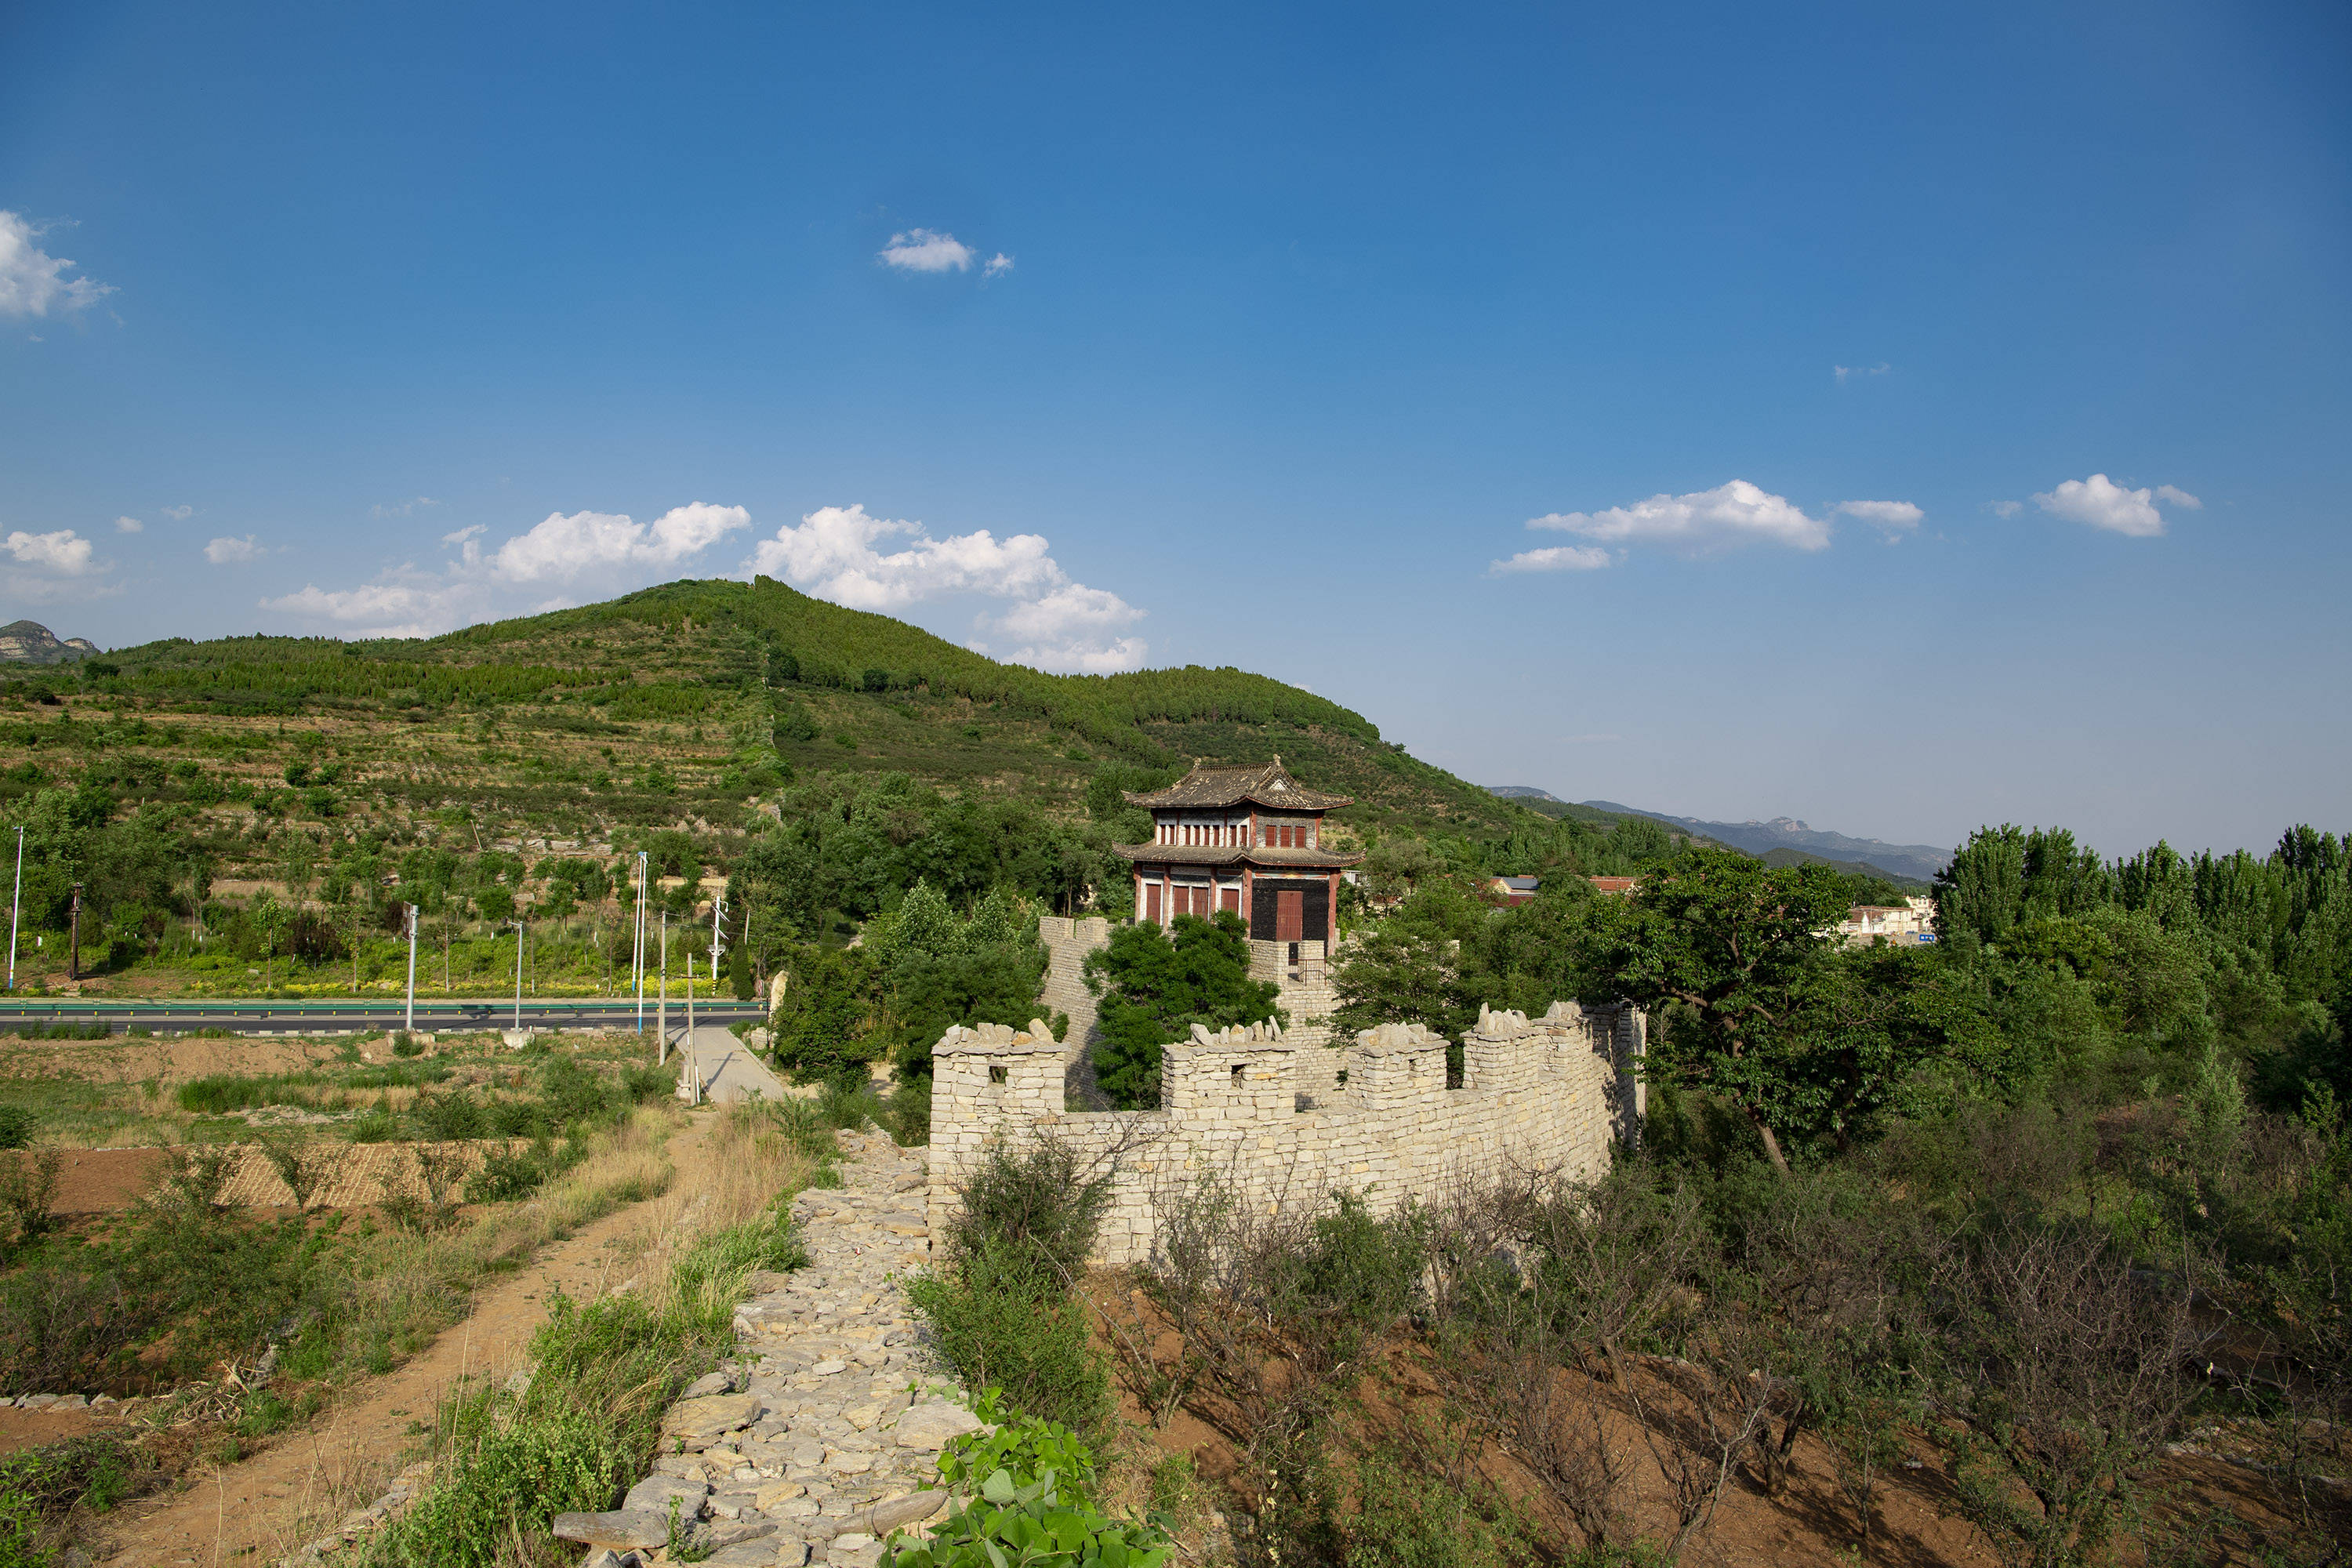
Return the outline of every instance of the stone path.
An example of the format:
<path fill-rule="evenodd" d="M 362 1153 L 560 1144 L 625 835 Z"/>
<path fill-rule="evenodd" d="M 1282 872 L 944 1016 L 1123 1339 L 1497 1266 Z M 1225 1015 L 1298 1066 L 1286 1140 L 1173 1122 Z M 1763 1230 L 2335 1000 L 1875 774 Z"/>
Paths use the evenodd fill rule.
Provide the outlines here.
<path fill-rule="evenodd" d="M 938 1449 L 950 1437 L 978 1426 L 922 1344 L 898 1278 L 929 1261 L 926 1151 L 897 1149 L 884 1133 L 841 1133 L 843 1191 L 805 1191 L 793 1204 L 812 1263 L 793 1275 L 755 1275 L 756 1294 L 737 1310 L 738 1357 L 689 1389 L 665 1419 L 664 1454 L 614 1513 L 558 1516 L 557 1535 L 594 1547 L 583 1568 L 610 1568 L 668 1540 L 671 1498 L 712 1568 L 756 1568 L 820 1563 L 837 1568 L 872 1568 L 891 1529 L 934 1516 L 947 1500 L 936 1488 Z"/>

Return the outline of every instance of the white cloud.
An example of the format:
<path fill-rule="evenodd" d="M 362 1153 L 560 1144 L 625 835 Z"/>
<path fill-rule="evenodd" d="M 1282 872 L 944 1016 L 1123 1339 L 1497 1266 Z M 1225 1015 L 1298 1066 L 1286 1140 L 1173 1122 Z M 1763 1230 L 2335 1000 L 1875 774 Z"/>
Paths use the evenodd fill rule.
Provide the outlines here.
<path fill-rule="evenodd" d="M 1145 614 L 1116 595 L 1075 583 L 1051 557 L 1044 537 L 1021 533 L 1000 540 L 987 531 L 934 539 L 917 522 L 877 518 L 856 506 L 822 508 L 758 543 L 740 571 L 785 578 L 809 593 L 856 608 L 887 612 L 959 593 L 1007 601 L 1003 610 L 978 617 L 979 628 L 1018 647 L 1003 657 L 1045 669 L 1108 672 L 1140 667 L 1149 650 L 1141 639 L 1122 634 Z M 751 522 L 746 509 L 698 503 L 673 509 L 648 524 L 602 512 L 555 513 L 490 549 L 484 524 L 454 530 L 440 540 L 457 555 L 437 572 L 404 563 L 356 588 L 331 589 L 314 585 L 262 602 L 264 607 L 354 637 L 427 637 L 500 615 L 532 614 L 565 606 L 588 595 L 547 594 L 584 584 L 598 594 L 625 590 L 675 566 Z"/>
<path fill-rule="evenodd" d="M 1887 374 L 1892 367 L 1885 362 L 1874 366 L 1858 366 L 1832 365 L 1835 380 L 1843 383 L 1854 375 L 1872 377 Z"/>
<path fill-rule="evenodd" d="M 1612 559 L 1607 550 L 1597 546 L 1559 546 L 1534 549 L 1490 563 L 1489 574 L 1572 570 L 1596 570 L 1607 567 Z"/>
<path fill-rule="evenodd" d="M 178 505 L 160 509 L 162 514 L 176 521 L 184 521 L 193 514 L 194 508 L 187 505 Z"/>
<path fill-rule="evenodd" d="M 877 257 L 881 263 L 902 271 L 923 273 L 962 272 L 970 269 L 979 253 L 946 232 L 919 227 L 895 235 Z M 1009 268 L 1011 259 L 999 257 Z"/>
<path fill-rule="evenodd" d="M 630 568 L 669 568 L 698 553 L 730 531 L 751 525 L 747 510 L 698 502 L 670 510 L 647 526 L 625 516 L 583 510 L 571 515 L 552 513 L 524 533 L 507 540 L 488 560 L 492 573 L 508 583 L 573 583 L 591 578 L 609 578 Z M 443 542 L 461 543 L 469 563 L 478 559 L 478 545 L 461 530 Z"/>
<path fill-rule="evenodd" d="M 1005 253 L 1000 252 L 992 256 L 982 268 L 983 278 L 993 278 L 1001 276 L 1013 269 L 1015 263 L 1013 258 Z"/>
<path fill-rule="evenodd" d="M 1014 534 L 999 541 L 989 530 L 934 539 L 918 522 L 873 517 L 855 505 L 820 508 L 758 544 L 743 570 L 784 579 L 814 595 L 855 608 L 887 612 L 950 595 L 971 594 L 1014 601 L 1005 611 L 979 617 L 979 628 L 1024 644 L 1005 657 L 1040 668 L 1102 673 L 1140 667 L 1149 649 L 1141 639 L 1111 635 L 1146 614 L 1113 594 L 1075 583 L 1050 555 L 1048 541 L 1036 534 Z"/>
<path fill-rule="evenodd" d="M 80 576 L 92 570 L 92 542 L 69 529 L 37 534 L 16 531 L 0 539 L 0 545 L 16 563 L 62 576 Z"/>
<path fill-rule="evenodd" d="M 215 565 L 248 563 L 256 558 L 262 552 L 254 535 L 241 537 L 216 537 L 208 542 L 204 550 L 205 557 Z"/>
<path fill-rule="evenodd" d="M 144 524 L 141 520 L 127 516 L 118 516 L 114 525 L 118 532 L 136 534 L 143 531 Z"/>
<path fill-rule="evenodd" d="M 969 592 L 1001 597 L 1038 597 L 1067 582 L 1065 574 L 1048 554 L 1048 541 L 1035 534 L 1016 534 L 998 542 L 987 529 L 938 540 L 924 534 L 919 522 L 874 518 L 861 505 L 826 507 L 804 515 L 799 526 L 781 528 L 774 538 L 760 542 L 746 569 L 791 581 L 811 594 L 854 608 L 887 611 L 951 593 Z M 884 555 L 876 546 L 878 542 L 908 538 L 907 547 Z"/>
<path fill-rule="evenodd" d="M 61 316 L 90 306 L 115 289 L 88 278 L 68 278 L 63 274 L 76 265 L 71 259 L 48 256 L 36 243 L 51 226 L 35 225 L 16 212 L 0 209 L 0 318 L 45 318 L 54 313 Z"/>
<path fill-rule="evenodd" d="M 2131 537 L 2158 537 L 2165 533 L 2165 521 L 2155 502 L 2159 495 L 2167 503 L 2193 509 L 2201 507 L 2201 502 L 2168 484 L 2159 490 L 2128 489 L 2113 483 L 2105 473 L 2095 473 L 2086 479 L 2063 481 L 2051 491 L 2036 493 L 2032 499 L 2042 510 L 2062 519 Z"/>
<path fill-rule="evenodd" d="M 2022 502 L 2005 500 L 1990 503 L 1991 510 L 1998 515 L 2005 519 L 2015 516 L 2022 508 Z"/>
<path fill-rule="evenodd" d="M 1922 510 L 1915 504 L 1902 501 L 1849 500 L 1839 503 L 1833 510 L 1835 513 L 1853 517 L 1871 523 L 1885 531 L 1890 540 L 1899 536 L 1901 532 L 1916 527 L 1924 516 Z"/>
<path fill-rule="evenodd" d="M 2154 493 L 2157 500 L 2189 510 L 2203 510 L 2200 499 L 2169 484 L 2157 486 Z"/>
<path fill-rule="evenodd" d="M 1714 489 L 1678 496 L 1660 494 L 1629 507 L 1612 508 L 1596 513 L 1554 513 L 1528 521 L 1528 528 L 1567 531 L 1606 543 L 1646 543 L 1668 546 L 1686 554 L 1700 554 L 1749 542 L 1766 542 L 1810 551 L 1826 548 L 1830 535 L 1826 522 L 1810 517 L 1795 504 L 1745 480 L 1735 479 Z"/>
<path fill-rule="evenodd" d="M 528 615 L 568 607 L 586 597 L 636 587 L 650 576 L 670 572 L 728 533 L 751 525 L 747 510 L 697 502 L 673 509 L 646 524 L 625 515 L 596 512 L 551 513 L 536 525 L 486 551 L 487 524 L 471 524 L 443 534 L 439 541 L 458 557 L 435 572 L 409 563 L 384 572 L 373 582 L 346 590 L 316 586 L 261 602 L 264 607 L 359 637 L 425 637 L 504 615 Z M 419 497 L 410 507 L 436 504 Z"/>
<path fill-rule="evenodd" d="M 411 516 L 416 510 L 434 507 L 439 503 L 432 498 L 417 497 L 401 503 L 372 505 L 369 515 L 378 520 Z"/>
<path fill-rule="evenodd" d="M 490 608 L 488 586 L 478 580 L 421 572 L 405 564 L 377 583 L 348 590 L 330 591 L 308 584 L 299 592 L 260 601 L 260 606 L 316 622 L 331 623 L 357 637 L 428 637 L 488 616 Z"/>

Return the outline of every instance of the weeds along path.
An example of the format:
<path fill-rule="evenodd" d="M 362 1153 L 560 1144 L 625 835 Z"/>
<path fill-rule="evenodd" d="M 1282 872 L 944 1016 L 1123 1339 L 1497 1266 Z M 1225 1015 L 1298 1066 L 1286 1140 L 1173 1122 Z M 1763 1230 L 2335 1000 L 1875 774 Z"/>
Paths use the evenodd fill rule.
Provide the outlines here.
<path fill-rule="evenodd" d="M 662 1540 L 671 1498 L 711 1568 L 793 1568 L 812 1562 L 835 1568 L 874 1568 L 890 1529 L 929 1518 L 946 1500 L 936 1486 L 938 1452 L 945 1440 L 981 1425 L 961 1405 L 930 1392 L 917 1399 L 908 1387 L 931 1383 L 940 1369 L 917 1328 L 900 1279 L 928 1262 L 927 1152 L 898 1149 L 879 1131 L 840 1134 L 839 1187 L 802 1191 L 793 1205 L 810 1263 L 789 1277 L 754 1276 L 754 1294 L 736 1310 L 737 1353 L 667 1413 L 663 1453 L 612 1513 L 567 1516 L 571 1539 L 627 1548 Z"/>
<path fill-rule="evenodd" d="M 443 1398 L 466 1377 L 503 1380 L 522 1365 L 530 1338 L 546 1316 L 549 1298 L 559 1289 L 574 1300 L 591 1300 L 634 1279 L 711 1175 L 711 1118 L 696 1116 L 667 1143 L 675 1174 L 666 1194 L 615 1210 L 564 1240 L 544 1244 L 522 1268 L 482 1285 L 470 1314 L 400 1367 L 352 1386 L 307 1428 L 288 1432 L 256 1457 L 194 1476 L 186 1489 L 155 1502 L 131 1505 L 95 1548 L 111 1563 L 138 1566 L 270 1564 L 383 1494 Z"/>

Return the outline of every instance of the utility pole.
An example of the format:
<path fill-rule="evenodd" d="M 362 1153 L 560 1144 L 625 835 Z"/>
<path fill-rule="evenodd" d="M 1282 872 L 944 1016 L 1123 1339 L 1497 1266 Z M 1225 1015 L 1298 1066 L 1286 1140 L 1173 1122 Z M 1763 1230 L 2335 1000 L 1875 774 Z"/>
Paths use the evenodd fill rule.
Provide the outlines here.
<path fill-rule="evenodd" d="M 79 929 L 82 900 L 83 884 L 73 884 L 71 902 L 71 928 L 69 955 L 68 982 L 78 982 L 80 977 L 79 973 Z"/>
<path fill-rule="evenodd" d="M 419 922 L 419 906 L 412 902 L 407 905 L 408 966 L 407 972 L 406 1006 L 404 1028 L 411 1033 L 414 1029 L 414 1008 L 417 942 Z"/>
<path fill-rule="evenodd" d="M 516 973 L 516 986 L 514 1006 L 514 1028 L 520 1032 L 520 1006 L 522 988 L 524 924 L 523 920 L 518 919 L 509 922 L 516 929 L 518 944 Z"/>
<path fill-rule="evenodd" d="M 11 926 L 11 940 L 8 962 L 6 989 L 13 994 L 18 940 L 18 920 L 21 898 L 21 886 L 23 850 L 26 827 L 20 825 L 16 829 L 19 840 L 16 854 L 15 890 L 12 896 Z"/>
<path fill-rule="evenodd" d="M 720 962 L 727 949 L 724 931 L 725 901 L 722 894 L 714 899 L 713 922 L 709 974 L 716 995 L 720 970 Z"/>
<path fill-rule="evenodd" d="M 688 1105 L 696 1105 L 701 1102 L 702 1086 L 698 1064 L 698 1052 L 695 1037 L 694 989 L 690 949 L 685 956 L 687 988 L 687 1024 L 685 1041 L 688 1065 L 687 1070 L 691 1087 Z"/>
<path fill-rule="evenodd" d="M 657 1065 L 666 1065 L 667 1042 L 667 912 L 665 909 L 661 914 L 659 943 L 659 985 L 656 1029 L 657 1038 Z"/>
<path fill-rule="evenodd" d="M 641 1037 L 644 1031 L 644 982 L 646 962 L 648 893 L 647 872 L 648 857 L 641 850 L 638 855 L 635 918 L 633 978 L 637 1005 L 637 1031 Z"/>
<path fill-rule="evenodd" d="M 726 948 L 724 934 L 725 900 L 722 893 L 713 899 L 713 921 L 709 962 L 708 967 L 709 978 L 716 994 L 721 963 Z M 698 1067 L 698 1050 L 695 1044 L 692 1026 L 693 994 L 690 954 L 688 960 L 688 1046 L 694 1078 L 694 1096 L 691 1103 L 698 1104 L 702 1101 L 703 1084 Z"/>

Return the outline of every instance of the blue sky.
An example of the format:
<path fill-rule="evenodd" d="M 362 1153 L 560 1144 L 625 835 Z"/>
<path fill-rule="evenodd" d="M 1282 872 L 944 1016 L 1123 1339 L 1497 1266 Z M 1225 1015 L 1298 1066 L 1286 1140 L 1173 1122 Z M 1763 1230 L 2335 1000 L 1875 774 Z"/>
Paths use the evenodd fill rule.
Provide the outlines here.
<path fill-rule="evenodd" d="M 2352 827 L 2347 497 L 2352 497 L 2352 13 L 2338 5 L 1386 8 L 176 7 L 101 4 L 0 12 L 0 606 L 113 647 L 169 634 L 430 630 L 670 579 L 752 570 L 1054 668 L 1227 662 L 1310 686 L 1465 776 L 1720 819 L 1789 815 L 1858 835 L 1949 844 L 1984 820 L 2069 824 L 2099 847 L 2267 845 L 2290 821 Z"/>

